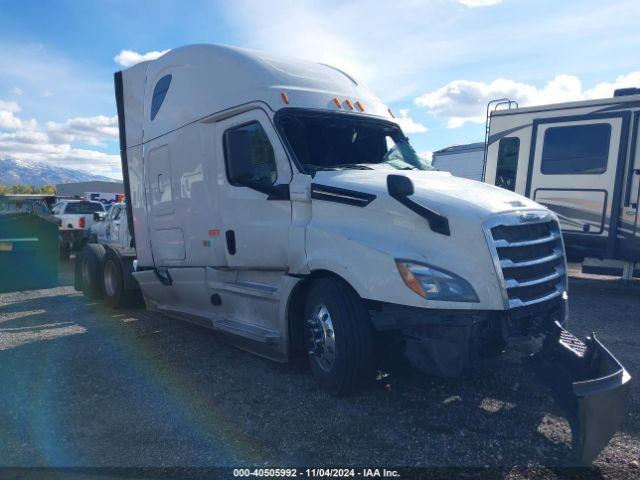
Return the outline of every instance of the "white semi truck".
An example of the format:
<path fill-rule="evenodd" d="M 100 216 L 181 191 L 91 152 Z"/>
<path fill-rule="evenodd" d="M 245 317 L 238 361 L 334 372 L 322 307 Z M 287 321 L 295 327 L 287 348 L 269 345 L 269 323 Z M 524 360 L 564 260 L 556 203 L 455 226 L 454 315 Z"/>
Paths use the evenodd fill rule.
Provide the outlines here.
<path fill-rule="evenodd" d="M 623 419 L 630 375 L 594 336 L 583 343 L 563 328 L 567 321 L 567 273 L 561 234 L 556 216 L 546 208 L 513 192 L 428 169 L 416 154 L 386 105 L 349 75 L 331 66 L 282 58 L 231 47 L 196 45 L 175 49 L 156 60 L 140 63 L 114 75 L 127 213 L 134 256 L 106 253 L 121 260 L 122 270 L 106 269 L 90 245 L 83 255 L 89 287 L 78 285 L 94 295 L 100 295 L 100 278 L 113 287 L 112 276 L 126 277 L 130 270 L 138 285 L 114 282 L 122 288 L 141 288 L 147 308 L 230 334 L 241 347 L 281 362 L 298 352 L 308 355 L 313 375 L 332 394 L 347 394 L 367 381 L 376 371 L 376 332 L 393 331 L 402 335 L 407 358 L 423 370 L 455 376 L 481 353 L 501 351 L 510 337 L 545 336 L 544 348 L 539 357 L 569 414 L 577 460 L 588 463 L 601 451 Z"/>

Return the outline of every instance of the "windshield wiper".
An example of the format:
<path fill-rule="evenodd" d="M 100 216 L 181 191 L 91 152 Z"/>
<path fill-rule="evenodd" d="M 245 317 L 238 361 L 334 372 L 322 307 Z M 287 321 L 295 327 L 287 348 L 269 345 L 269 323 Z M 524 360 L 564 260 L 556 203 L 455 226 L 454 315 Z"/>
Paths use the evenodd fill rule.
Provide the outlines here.
<path fill-rule="evenodd" d="M 329 166 L 316 166 L 318 165 L 307 164 L 306 166 L 318 171 L 322 171 L 343 170 L 347 169 L 366 170 L 371 170 L 374 169 L 366 165 L 360 164 L 344 164 Z"/>
<path fill-rule="evenodd" d="M 334 166 L 337 168 L 346 169 L 372 170 L 373 168 L 367 165 L 363 164 L 357 164 L 353 163 L 355 164 L 343 164 Z"/>

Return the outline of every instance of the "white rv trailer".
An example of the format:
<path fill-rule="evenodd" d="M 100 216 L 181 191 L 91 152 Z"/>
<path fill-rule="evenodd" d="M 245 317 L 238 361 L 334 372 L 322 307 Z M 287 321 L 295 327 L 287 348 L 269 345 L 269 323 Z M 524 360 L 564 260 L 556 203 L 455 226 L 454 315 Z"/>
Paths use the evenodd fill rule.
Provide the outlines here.
<path fill-rule="evenodd" d="M 81 257 L 84 292 L 100 296 L 99 280 L 110 286 L 101 290 L 108 298 L 126 283 L 121 280 L 131 268 L 148 308 L 227 333 L 243 348 L 285 362 L 296 351 L 305 352 L 317 381 L 333 394 L 350 392 L 373 375 L 376 355 L 375 331 L 396 331 L 403 336 L 407 359 L 430 371 L 455 376 L 481 352 L 500 351 L 509 336 L 547 336 L 542 363 L 554 374 L 571 371 L 564 393 L 569 392 L 574 443 L 579 461 L 590 462 L 606 444 L 624 415 L 630 375 L 595 337 L 585 345 L 562 328 L 567 318 L 567 280 L 563 246 L 555 214 L 513 192 L 431 170 L 421 162 L 385 104 L 350 76 L 330 66 L 282 58 L 230 47 L 196 45 L 175 49 L 156 60 L 140 63 L 115 75 L 126 204 L 136 259 L 133 269 L 129 255 L 120 255 L 123 270 L 103 267 L 90 244 Z"/>
<path fill-rule="evenodd" d="M 615 259 L 633 263 L 640 261 L 640 226 L 638 220 L 638 208 L 640 177 L 640 144 L 637 139 L 640 122 L 640 89 L 623 89 L 610 98 L 524 108 L 499 109 L 489 113 L 485 181 L 526 196 L 548 207 L 559 216 L 568 256 L 580 260 L 587 256 L 602 259 Z"/>
<path fill-rule="evenodd" d="M 484 148 L 484 142 L 477 142 L 468 144 L 452 146 L 433 152 L 432 162 L 432 166 L 438 170 L 448 172 L 455 176 L 474 180 L 481 181 L 483 170 Z"/>

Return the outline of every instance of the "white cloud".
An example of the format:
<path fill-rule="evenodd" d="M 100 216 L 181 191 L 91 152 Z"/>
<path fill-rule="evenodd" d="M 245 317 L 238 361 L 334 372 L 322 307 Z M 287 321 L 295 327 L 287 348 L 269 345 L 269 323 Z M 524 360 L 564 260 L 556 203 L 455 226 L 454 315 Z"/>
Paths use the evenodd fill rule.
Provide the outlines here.
<path fill-rule="evenodd" d="M 104 146 L 104 139 L 117 139 L 119 134 L 117 116 L 108 117 L 102 115 L 93 117 L 78 117 L 70 119 L 62 123 L 52 122 L 47 122 L 44 127 L 54 141 L 62 143 L 83 142 L 95 146 Z"/>
<path fill-rule="evenodd" d="M 36 120 L 23 120 L 16 116 L 20 109 L 19 105 L 14 101 L 5 101 L 0 99 L 0 130 L 29 129 L 35 128 L 36 124 Z"/>
<path fill-rule="evenodd" d="M 452 128 L 457 128 L 468 122 L 481 123 L 485 121 L 486 104 L 491 100 L 498 98 L 507 98 L 517 101 L 520 106 L 526 106 L 548 104 L 586 99 L 612 97 L 614 89 L 629 86 L 640 86 L 640 71 L 618 77 L 614 82 L 605 82 L 598 84 L 593 89 L 583 90 L 581 81 L 578 77 L 564 74 L 558 75 L 541 88 L 526 83 L 500 78 L 488 83 L 466 80 L 455 80 L 431 92 L 418 96 L 415 100 L 416 105 L 426 107 L 429 113 L 438 116 L 447 118 L 447 127 Z"/>
<path fill-rule="evenodd" d="M 640 87 L 640 71 L 636 71 L 625 75 L 621 75 L 616 78 L 614 82 L 602 82 L 598 84 L 593 88 L 585 91 L 585 96 L 588 98 L 602 98 L 611 97 L 615 89 L 630 87 Z"/>
<path fill-rule="evenodd" d="M 11 89 L 11 93 L 18 96 L 23 95 L 24 92 L 23 89 L 20 88 L 16 86 Z"/>
<path fill-rule="evenodd" d="M 25 120 L 19 117 L 20 107 L 16 102 L 0 100 L 0 158 L 8 157 L 20 160 L 37 161 L 68 168 L 76 168 L 96 174 L 117 178 L 121 176 L 120 157 L 97 150 L 73 146 L 77 143 L 99 146 L 105 146 L 105 141 L 114 139 L 118 137 L 117 118 L 104 116 L 72 118 L 64 122 L 46 122 L 43 126 L 39 126 L 37 120 Z"/>
<path fill-rule="evenodd" d="M 1 100 L 0 98 L 0 110 L 2 110 L 7 111 L 12 113 L 16 113 L 20 111 L 20 108 L 18 104 L 14 101 L 9 101 Z"/>
<path fill-rule="evenodd" d="M 468 7 L 471 8 L 481 7 L 494 5 L 502 2 L 502 0 L 457 0 L 458 2 L 459 3 Z"/>
<path fill-rule="evenodd" d="M 428 131 L 428 128 L 412 119 L 409 115 L 409 109 L 399 109 L 399 115 L 395 119 L 402 129 L 405 134 L 418 133 L 424 133 Z"/>
<path fill-rule="evenodd" d="M 114 57 L 114 61 L 120 65 L 124 67 L 129 67 L 141 62 L 155 59 L 163 55 L 169 51 L 169 49 L 165 50 L 159 51 L 150 51 L 143 54 L 137 52 L 132 50 L 122 50 Z"/>

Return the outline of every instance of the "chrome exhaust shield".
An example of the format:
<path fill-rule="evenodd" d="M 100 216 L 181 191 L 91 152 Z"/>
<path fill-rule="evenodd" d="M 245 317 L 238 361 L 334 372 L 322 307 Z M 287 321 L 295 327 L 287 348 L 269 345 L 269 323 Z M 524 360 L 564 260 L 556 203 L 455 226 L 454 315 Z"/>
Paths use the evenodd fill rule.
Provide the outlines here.
<path fill-rule="evenodd" d="M 625 418 L 631 377 L 623 366 L 593 334 L 584 343 L 556 322 L 547 334 L 541 350 L 537 355 L 536 369 L 543 379 L 551 388 L 553 396 L 564 411 L 571 427 L 574 461 L 580 465 L 590 465 L 610 440 Z"/>

